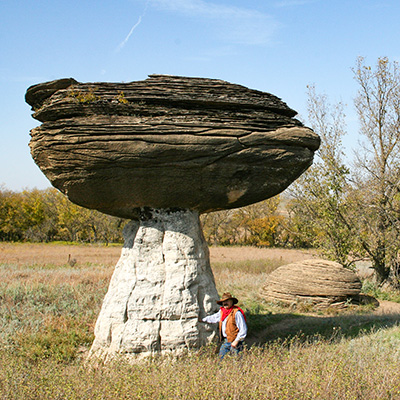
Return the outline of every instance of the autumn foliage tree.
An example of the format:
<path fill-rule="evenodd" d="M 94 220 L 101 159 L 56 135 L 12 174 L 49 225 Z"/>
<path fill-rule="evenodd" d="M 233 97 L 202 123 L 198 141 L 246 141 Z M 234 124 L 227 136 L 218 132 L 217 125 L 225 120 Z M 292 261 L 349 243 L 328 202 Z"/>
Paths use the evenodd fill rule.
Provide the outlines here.
<path fill-rule="evenodd" d="M 282 239 L 284 235 L 282 235 L 283 224 L 281 224 L 284 217 L 278 208 L 280 201 L 280 195 L 275 197 L 258 203 L 237 209 L 220 211 L 206 214 L 201 216 L 204 234 L 206 239 L 209 244 L 227 245 L 250 245 L 262 247 L 271 247 L 283 245 Z"/>
<path fill-rule="evenodd" d="M 25 241 L 48 242 L 56 240 L 87 242 L 122 242 L 121 224 L 125 223 L 121 219 L 103 214 L 97 211 L 83 208 L 72 203 L 63 195 L 55 189 L 37 190 L 37 189 L 15 192 L 8 190 L 3 187 L 0 191 L 0 241 Z"/>
<path fill-rule="evenodd" d="M 357 172 L 354 177 L 354 185 L 355 189 L 354 202 L 358 212 L 355 221 L 355 231 L 359 233 L 360 244 L 366 253 L 371 259 L 375 270 L 381 282 L 391 279 L 399 284 L 399 258 L 400 244 L 398 239 L 400 232 L 400 74 L 399 65 L 395 62 L 391 62 L 386 58 L 379 58 L 374 68 L 365 64 L 365 58 L 359 58 L 353 72 L 359 88 L 355 103 L 360 123 L 360 133 L 364 139 L 357 151 Z"/>
<path fill-rule="evenodd" d="M 400 285 L 399 273 L 400 231 L 400 72 L 398 64 L 385 58 L 379 58 L 375 67 L 367 66 L 363 58 L 359 58 L 353 72 L 359 88 L 355 103 L 360 123 L 360 133 L 363 140 L 356 151 L 356 158 L 351 170 L 343 161 L 343 153 L 340 140 L 344 133 L 343 124 L 343 114 L 340 108 L 334 109 L 327 107 L 326 98 L 316 94 L 312 87 L 309 96 L 309 108 L 312 127 L 322 138 L 322 145 L 314 166 L 294 184 L 295 199 L 292 210 L 300 234 L 306 230 L 316 245 L 334 259 L 348 265 L 357 257 L 369 257 L 379 283 L 389 282 L 396 286 Z"/>
<path fill-rule="evenodd" d="M 37 190 L 25 190 L 21 192 L 14 192 L 1 187 L 0 192 L 0 241 L 25 241 L 42 242 L 59 241 L 97 243 L 123 242 L 122 229 L 126 221 L 119 218 L 106 215 L 95 210 L 90 210 L 76 205 L 55 189 Z M 281 245 L 283 236 L 281 223 L 284 218 L 278 208 L 281 200 L 277 197 L 243 208 L 210 213 L 201 216 L 205 238 L 209 244 L 232 245 L 276 246 Z"/>
<path fill-rule="evenodd" d="M 320 248 L 324 255 L 328 258 L 339 262 L 346 266 L 350 265 L 352 261 L 349 257 L 350 253 L 354 252 L 355 246 L 354 238 L 348 226 L 347 215 L 348 209 L 349 169 L 343 160 L 344 156 L 342 145 L 342 139 L 346 132 L 344 120 L 344 108 L 342 103 L 330 104 L 326 95 L 317 94 L 315 86 L 308 86 L 308 117 L 311 127 L 321 138 L 321 144 L 313 164 L 291 187 L 291 192 L 293 199 L 289 207 L 290 219 L 289 229 L 296 235 L 303 244 L 307 243 L 313 247 Z"/>

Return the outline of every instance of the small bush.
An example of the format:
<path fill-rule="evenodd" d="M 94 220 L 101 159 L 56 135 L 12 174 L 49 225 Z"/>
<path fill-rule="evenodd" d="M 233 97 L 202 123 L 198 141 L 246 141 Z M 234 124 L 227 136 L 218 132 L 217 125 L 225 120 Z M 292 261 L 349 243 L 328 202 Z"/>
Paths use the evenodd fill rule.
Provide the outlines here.
<path fill-rule="evenodd" d="M 398 290 L 384 289 L 374 282 L 367 279 L 363 281 L 361 292 L 365 294 L 373 297 L 377 299 L 384 300 L 392 301 L 400 303 L 400 293 Z"/>

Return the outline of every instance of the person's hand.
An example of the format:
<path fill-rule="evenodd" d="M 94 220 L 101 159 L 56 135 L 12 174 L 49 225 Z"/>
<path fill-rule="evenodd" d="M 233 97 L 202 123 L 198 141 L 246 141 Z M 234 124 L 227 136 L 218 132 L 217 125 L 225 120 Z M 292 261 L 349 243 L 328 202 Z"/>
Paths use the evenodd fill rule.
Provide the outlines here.
<path fill-rule="evenodd" d="M 198 322 L 204 323 L 203 322 L 202 318 L 198 317 Z"/>
<path fill-rule="evenodd" d="M 238 345 L 239 344 L 239 340 L 235 340 L 235 341 L 231 343 L 231 347 L 236 348 Z"/>

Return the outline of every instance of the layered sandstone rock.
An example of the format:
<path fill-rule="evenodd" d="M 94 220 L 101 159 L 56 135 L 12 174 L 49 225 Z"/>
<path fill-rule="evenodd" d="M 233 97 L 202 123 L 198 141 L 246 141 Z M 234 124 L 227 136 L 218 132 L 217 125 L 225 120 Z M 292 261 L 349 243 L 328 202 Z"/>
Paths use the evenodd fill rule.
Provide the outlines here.
<path fill-rule="evenodd" d="M 242 206 L 266 199 L 281 192 L 311 165 L 314 153 L 319 145 L 319 136 L 292 117 L 297 113 L 275 96 L 219 80 L 152 75 L 148 80 L 128 83 L 79 83 L 70 77 L 29 87 L 25 98 L 35 111 L 33 116 L 43 124 L 31 132 L 30 148 L 33 158 L 52 184 L 79 205 L 131 220 L 124 233 L 125 243 L 97 322 L 91 355 L 106 358 L 121 354 L 129 358 L 145 355 L 196 348 L 215 339 L 215 329 L 197 322 L 199 318 L 216 311 L 217 293 L 199 220 L 199 213 Z"/>
<path fill-rule="evenodd" d="M 129 357 L 139 354 L 143 356 L 159 353 L 177 352 L 207 344 L 215 338 L 215 327 L 197 323 L 199 318 L 219 310 L 215 301 L 218 297 L 209 261 L 208 247 L 203 237 L 197 212 L 191 211 L 158 210 L 148 209 L 142 211 L 140 220 L 130 222 L 124 229 L 125 244 L 120 259 L 117 264 L 95 328 L 95 339 L 90 354 L 106 359 L 118 354 L 124 354 Z"/>
<path fill-rule="evenodd" d="M 28 89 L 26 99 L 35 111 L 33 117 L 44 123 L 31 131 L 31 152 L 35 161 L 51 182 L 77 204 L 124 218 L 137 218 L 136 207 L 166 208 L 173 207 L 192 209 L 202 212 L 244 206 L 274 196 L 283 190 L 311 165 L 314 152 L 319 147 L 319 136 L 292 117 L 297 113 L 273 95 L 213 79 L 152 75 L 147 80 L 128 83 L 79 83 L 72 79 L 64 79 L 36 85 Z"/>
<path fill-rule="evenodd" d="M 361 287 L 361 283 L 355 273 L 345 268 L 340 264 L 332 261 L 311 259 L 294 263 L 279 267 L 268 276 L 262 291 L 263 297 L 269 301 L 276 301 L 291 304 L 302 302 L 313 304 L 322 307 L 333 305 L 341 305 L 349 299 L 357 297 L 360 293 Z"/>

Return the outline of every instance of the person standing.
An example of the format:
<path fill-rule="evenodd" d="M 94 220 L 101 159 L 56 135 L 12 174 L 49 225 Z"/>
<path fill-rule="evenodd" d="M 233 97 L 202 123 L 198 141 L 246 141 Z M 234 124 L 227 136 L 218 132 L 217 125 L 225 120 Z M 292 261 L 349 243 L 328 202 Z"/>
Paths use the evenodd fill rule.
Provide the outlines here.
<path fill-rule="evenodd" d="M 222 342 L 219 352 L 220 359 L 222 360 L 227 353 L 239 354 L 243 349 L 243 341 L 247 334 L 247 326 L 245 314 L 241 308 L 235 305 L 238 303 L 238 299 L 234 297 L 228 291 L 222 295 L 221 299 L 216 302 L 221 306 L 219 311 L 214 314 L 198 320 L 201 322 L 210 323 L 219 323 L 219 329 L 220 339 Z"/>

